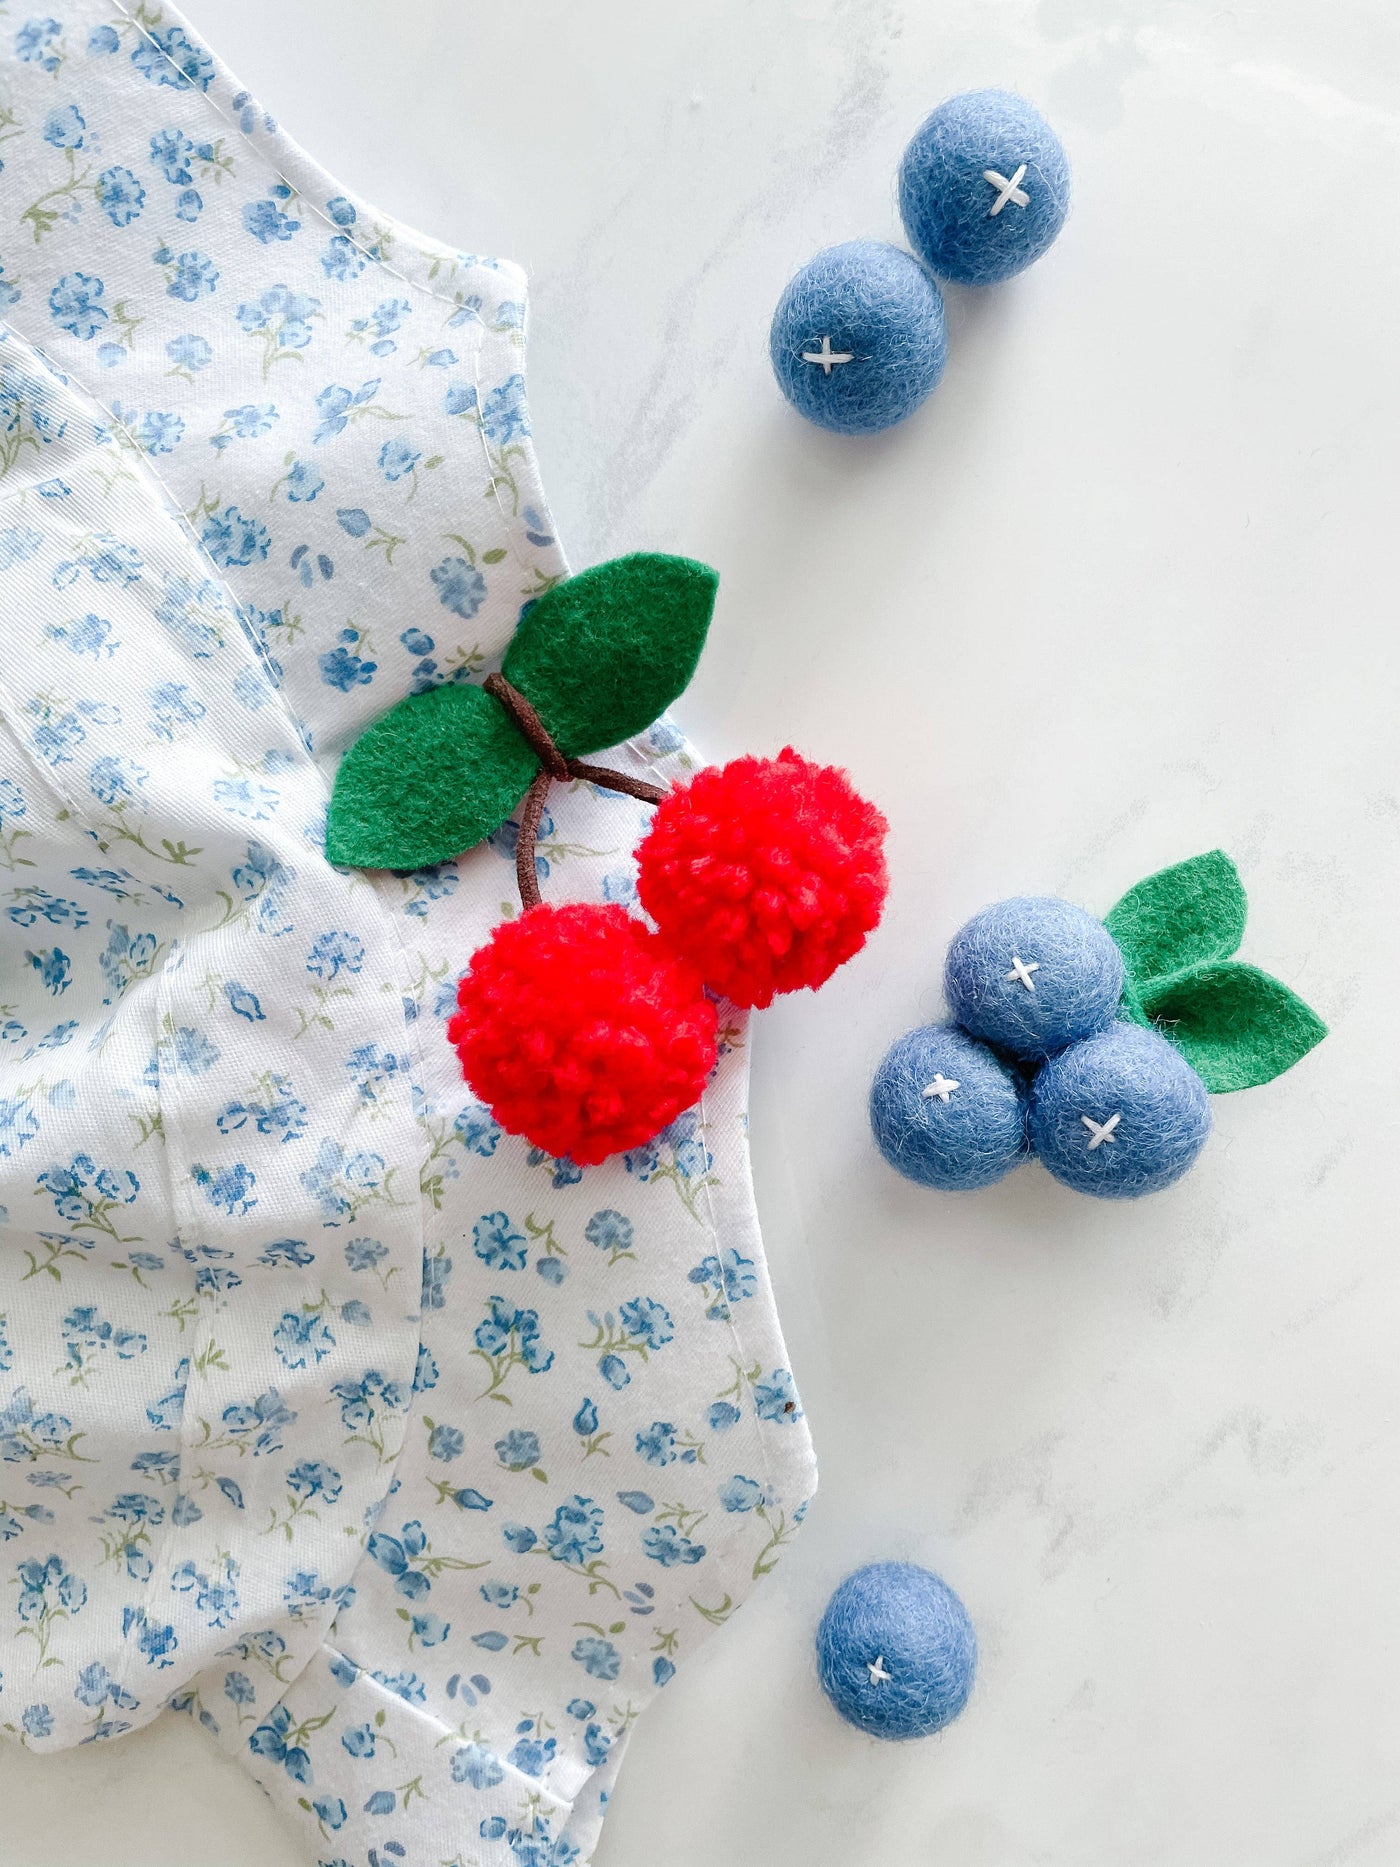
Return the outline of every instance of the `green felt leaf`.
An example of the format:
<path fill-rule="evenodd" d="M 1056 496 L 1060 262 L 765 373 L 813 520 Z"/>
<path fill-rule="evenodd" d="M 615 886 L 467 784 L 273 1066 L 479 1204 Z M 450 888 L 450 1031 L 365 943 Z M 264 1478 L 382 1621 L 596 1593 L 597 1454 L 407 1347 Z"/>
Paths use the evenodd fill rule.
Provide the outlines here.
<path fill-rule="evenodd" d="M 718 583 L 717 572 L 684 557 L 639 553 L 597 565 L 552 587 L 522 618 L 501 670 L 534 706 L 565 757 L 580 758 L 625 740 L 649 727 L 683 691 L 695 669 L 707 633 Z"/>
<path fill-rule="evenodd" d="M 402 700 L 355 741 L 338 768 L 328 819 L 326 849 L 331 862 L 353 867 L 407 870 L 451 860 L 495 831 L 517 805 L 538 769 L 538 762 L 498 700 L 478 685 L 448 683 Z"/>
<path fill-rule="evenodd" d="M 1244 888 L 1234 864 L 1222 851 L 1216 850 L 1159 871 L 1131 888 L 1105 917 L 1105 924 L 1123 953 L 1132 987 L 1138 997 L 1144 996 L 1150 984 L 1207 962 L 1226 960 L 1237 951 L 1244 933 L 1247 906 Z"/>
<path fill-rule="evenodd" d="M 1204 963 L 1143 993 L 1143 1009 L 1182 1053 L 1213 1093 L 1231 1092 L 1267 1083 L 1294 1065 L 1327 1035 L 1327 1027 L 1289 987 L 1252 965 L 1231 961 Z"/>

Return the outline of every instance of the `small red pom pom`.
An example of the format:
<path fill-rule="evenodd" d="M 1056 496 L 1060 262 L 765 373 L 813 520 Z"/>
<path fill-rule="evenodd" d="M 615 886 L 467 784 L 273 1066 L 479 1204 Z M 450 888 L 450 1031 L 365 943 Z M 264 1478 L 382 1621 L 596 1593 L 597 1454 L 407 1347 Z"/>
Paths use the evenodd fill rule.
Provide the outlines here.
<path fill-rule="evenodd" d="M 739 1006 L 766 1007 L 775 994 L 820 985 L 860 948 L 879 919 L 888 885 L 882 845 L 888 825 L 881 811 L 857 794 L 841 769 L 813 764 L 788 747 L 774 760 L 745 757 L 702 772 L 662 800 L 637 854 L 639 900 L 670 943 L 696 965 L 706 982 Z"/>
<path fill-rule="evenodd" d="M 474 955 L 458 986 L 459 1011 L 448 1023 L 448 1039 L 456 1046 L 466 1080 L 507 1132 L 523 1136 L 547 1153 L 586 1166 L 647 1141 L 698 1100 L 717 1057 L 715 1006 L 703 993 L 700 975 L 649 928 L 617 906 L 538 905 L 514 921 L 502 923 Z"/>

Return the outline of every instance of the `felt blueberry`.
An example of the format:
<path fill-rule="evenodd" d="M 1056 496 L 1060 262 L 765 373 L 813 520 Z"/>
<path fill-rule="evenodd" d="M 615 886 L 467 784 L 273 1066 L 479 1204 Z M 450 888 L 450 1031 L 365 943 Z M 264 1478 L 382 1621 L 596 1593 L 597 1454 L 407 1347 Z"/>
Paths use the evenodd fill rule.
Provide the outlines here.
<path fill-rule="evenodd" d="M 1134 1198 L 1166 1187 L 1190 1170 L 1212 1127 L 1209 1096 L 1202 1080 L 1168 1040 L 1155 1031 L 1128 1024 L 1118 1024 L 1052 1057 L 1038 1072 L 1031 1087 L 1030 1132 L 1035 1151 L 1052 1175 L 1077 1191 L 1107 1198 Z"/>
<path fill-rule="evenodd" d="M 1027 100 L 1004 90 L 980 90 L 953 96 L 933 111 L 916 132 L 903 155 L 899 176 L 899 201 L 906 232 L 914 249 L 938 276 L 970 287 L 998 283 L 1022 271 L 1048 249 L 1062 226 L 1070 201 L 1070 172 L 1063 146 L 1040 114 Z"/>
<path fill-rule="evenodd" d="M 923 1737 L 940 1730 L 963 1710 L 973 1686 L 977 1655 L 976 1633 L 957 1595 L 935 1574 L 915 1564 L 886 1562 L 868 1565 L 848 1576 L 833 1593 L 817 1630 L 816 1645 L 820 1683 L 840 1716 L 872 1735 L 896 1741 Z"/>
<path fill-rule="evenodd" d="M 1101 922 L 1071 903 L 1052 897 L 1016 897 L 983 909 L 953 937 L 945 964 L 945 992 L 954 1020 L 969 1032 L 1025 1061 L 1039 1060 L 1107 1026 L 1114 1019 L 1123 990 L 1124 968 L 1120 949 Z"/>
<path fill-rule="evenodd" d="M 1027 1157 L 1026 1092 L 1020 1077 L 987 1047 L 953 1025 L 917 1027 L 897 1040 L 877 1070 L 870 1094 L 870 1117 L 875 1140 L 886 1161 L 908 1179 L 943 1190 L 975 1190 L 995 1183 Z"/>
<path fill-rule="evenodd" d="M 869 433 L 886 429 L 910 415 L 938 384 L 946 359 L 946 328 L 942 297 L 935 282 L 914 257 L 888 244 L 858 241 L 825 248 L 790 281 L 777 306 L 770 331 L 770 357 L 780 388 L 796 410 L 815 424 L 845 434 Z"/>

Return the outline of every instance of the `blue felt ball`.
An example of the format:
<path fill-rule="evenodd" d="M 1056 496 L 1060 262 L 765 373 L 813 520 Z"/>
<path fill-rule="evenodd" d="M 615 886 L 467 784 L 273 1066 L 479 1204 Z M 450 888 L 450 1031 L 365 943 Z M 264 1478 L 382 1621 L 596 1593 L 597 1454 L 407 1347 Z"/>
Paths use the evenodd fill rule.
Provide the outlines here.
<path fill-rule="evenodd" d="M 795 410 L 817 425 L 849 435 L 887 429 L 913 412 L 940 381 L 946 358 L 946 327 L 942 298 L 936 283 L 911 255 L 884 243 L 855 241 L 824 249 L 790 281 L 779 302 L 770 329 L 770 356 L 779 385 Z"/>
<path fill-rule="evenodd" d="M 955 934 L 945 959 L 945 992 L 954 1020 L 969 1032 L 1025 1061 L 1037 1061 L 1105 1027 L 1114 1020 L 1123 990 L 1124 968 L 1120 950 L 1101 922 L 1073 904 L 1053 897 L 1015 897 L 984 909 Z"/>
<path fill-rule="evenodd" d="M 903 155 L 899 176 L 900 209 L 909 241 L 938 276 L 972 287 L 1001 282 L 1021 272 L 1049 248 L 1063 224 L 1070 202 L 1070 172 L 1065 150 L 1052 130 L 1032 104 L 1013 93 L 992 89 L 955 95 L 933 111 L 916 132 Z"/>
<path fill-rule="evenodd" d="M 870 1734 L 892 1740 L 919 1738 L 938 1731 L 962 1711 L 972 1690 L 977 1660 L 976 1634 L 961 1600 L 936 1574 L 914 1564 L 887 1562 L 868 1565 L 849 1575 L 833 1593 L 818 1628 L 816 1643 L 819 1677 L 824 1690 L 840 1716 Z"/>
<path fill-rule="evenodd" d="M 1026 1092 L 1021 1079 L 984 1045 L 953 1025 L 918 1027 L 896 1040 L 877 1070 L 870 1093 L 870 1118 L 876 1144 L 889 1164 L 912 1181 L 943 1190 L 975 1190 L 995 1183 L 1027 1157 Z"/>
<path fill-rule="evenodd" d="M 1207 1087 L 1178 1051 L 1159 1033 L 1135 1025 L 1119 1024 L 1066 1050 L 1043 1065 L 1031 1085 L 1030 1132 L 1036 1152 L 1053 1176 L 1077 1191 L 1107 1198 L 1134 1198 L 1166 1187 L 1190 1170 L 1209 1134 L 1212 1119 Z"/>

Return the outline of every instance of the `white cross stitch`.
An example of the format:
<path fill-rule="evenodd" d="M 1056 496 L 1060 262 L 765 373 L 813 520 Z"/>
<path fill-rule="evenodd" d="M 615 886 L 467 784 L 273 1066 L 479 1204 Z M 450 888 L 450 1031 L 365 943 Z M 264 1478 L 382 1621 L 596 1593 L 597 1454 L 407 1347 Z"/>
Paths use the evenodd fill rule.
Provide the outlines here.
<path fill-rule="evenodd" d="M 939 1072 L 935 1077 L 922 1091 L 922 1096 L 926 1099 L 939 1098 L 945 1105 L 953 1092 L 960 1087 L 960 1082 L 948 1079 Z"/>
<path fill-rule="evenodd" d="M 989 211 L 989 217 L 996 217 L 1010 201 L 1023 208 L 1029 205 L 1029 195 L 1020 185 L 1027 171 L 1027 164 L 1022 162 L 1009 179 L 994 169 L 983 170 L 983 178 L 1000 191 L 996 200 Z"/>
<path fill-rule="evenodd" d="M 805 351 L 800 355 L 803 362 L 821 366 L 828 379 L 834 366 L 848 363 L 854 360 L 854 353 L 832 351 L 830 336 L 825 334 L 821 341 L 821 348 L 818 352 Z"/>
<path fill-rule="evenodd" d="M 877 1684 L 891 1680 L 892 1676 L 884 1667 L 883 1656 L 878 1656 L 874 1662 L 868 1662 L 867 1666 L 872 1684 Z"/>
<path fill-rule="evenodd" d="M 1039 962 L 1025 962 L 1017 955 L 1013 955 L 1012 969 L 1005 976 L 1008 981 L 1018 980 L 1032 993 L 1036 988 L 1031 974 L 1040 969 Z"/>
<path fill-rule="evenodd" d="M 1116 1144 L 1115 1131 L 1121 1120 L 1121 1112 L 1117 1112 L 1101 1125 L 1086 1115 L 1081 1116 L 1081 1121 L 1089 1132 L 1091 1137 L 1088 1143 L 1088 1151 L 1093 1151 L 1105 1143 Z"/>

